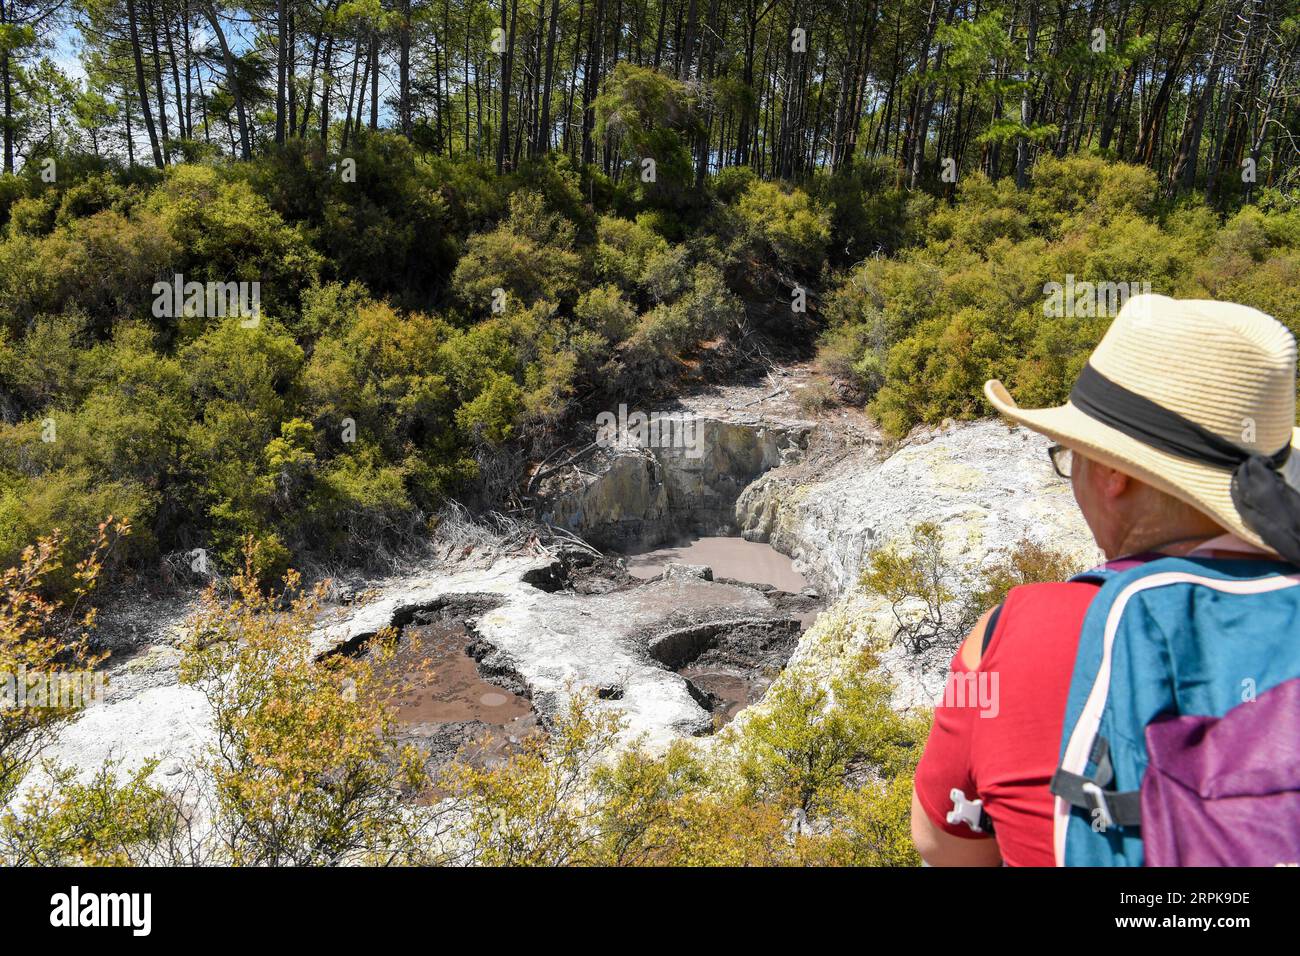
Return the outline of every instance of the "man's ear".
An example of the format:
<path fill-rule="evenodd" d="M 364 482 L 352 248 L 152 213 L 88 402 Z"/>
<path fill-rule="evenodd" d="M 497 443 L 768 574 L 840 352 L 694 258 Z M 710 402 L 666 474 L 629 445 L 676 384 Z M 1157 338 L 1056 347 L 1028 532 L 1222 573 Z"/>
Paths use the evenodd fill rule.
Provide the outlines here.
<path fill-rule="evenodd" d="M 1123 472 L 1105 465 L 1094 462 L 1092 466 L 1102 469 L 1102 478 L 1101 485 L 1107 498 L 1116 499 L 1122 496 L 1132 485 L 1130 476 Z"/>

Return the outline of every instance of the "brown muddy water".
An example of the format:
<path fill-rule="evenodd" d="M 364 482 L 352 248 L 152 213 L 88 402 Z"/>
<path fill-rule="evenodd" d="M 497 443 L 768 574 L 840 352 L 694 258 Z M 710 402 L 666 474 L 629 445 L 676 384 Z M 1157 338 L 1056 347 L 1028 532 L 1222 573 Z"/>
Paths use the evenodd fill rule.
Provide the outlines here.
<path fill-rule="evenodd" d="M 428 768 L 436 775 L 454 761 L 492 768 L 521 750 L 530 737 L 545 733 L 517 675 L 481 670 L 477 660 L 485 653 L 473 628 L 476 618 L 493 604 L 488 596 L 459 595 L 440 605 L 420 611 L 405 620 L 396 654 L 381 666 L 397 692 L 396 715 L 402 736 L 428 753 Z M 710 565 L 716 578 L 757 585 L 784 617 L 711 635 L 686 657 L 662 663 L 688 680 L 700 705 L 713 712 L 715 727 L 720 727 L 762 696 L 797 644 L 799 632 L 816 617 L 817 597 L 801 593 L 808 584 L 793 568 L 793 561 L 767 545 L 732 537 L 700 537 L 677 545 L 626 557 L 626 572 L 613 561 L 590 568 L 564 566 L 533 584 L 545 590 L 572 590 L 578 593 L 599 593 L 635 586 L 629 579 L 654 579 L 671 563 Z M 420 800 L 446 795 L 440 785 Z"/>
<path fill-rule="evenodd" d="M 689 666 L 678 670 L 679 674 L 691 681 L 696 687 L 707 694 L 712 705 L 715 725 L 720 728 L 731 721 L 743 708 L 758 701 L 771 683 L 772 678 L 766 675 L 742 674 L 729 673 L 724 670 L 702 666 Z"/>
<path fill-rule="evenodd" d="M 693 538 L 676 545 L 627 556 L 627 568 L 634 577 L 646 579 L 660 575 L 669 563 L 707 565 L 713 569 L 714 578 L 729 578 L 750 583 L 769 585 L 783 591 L 797 593 L 809 585 L 806 579 L 793 568 L 793 560 L 777 551 L 768 544 L 749 541 L 739 537 L 706 536 Z"/>
<path fill-rule="evenodd" d="M 527 738 L 542 731 L 530 701 L 503 682 L 495 682 L 482 676 L 471 652 L 475 638 L 467 624 L 450 613 L 433 613 L 404 627 L 397 653 L 382 665 L 396 691 L 396 716 L 402 737 L 428 751 L 428 766 L 434 774 L 454 760 L 478 767 L 493 767 L 520 750 Z M 440 787 L 425 797 L 442 796 Z"/>

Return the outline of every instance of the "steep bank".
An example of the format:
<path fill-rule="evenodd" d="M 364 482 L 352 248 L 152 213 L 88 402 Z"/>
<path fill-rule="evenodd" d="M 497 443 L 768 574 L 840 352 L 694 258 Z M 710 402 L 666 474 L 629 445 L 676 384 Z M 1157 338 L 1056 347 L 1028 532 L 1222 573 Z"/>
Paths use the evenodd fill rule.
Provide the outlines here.
<path fill-rule="evenodd" d="M 672 405 L 646 412 L 655 416 L 659 436 L 638 443 L 636 434 L 623 433 L 621 441 L 607 445 L 579 466 L 562 472 L 540 490 L 539 509 L 542 520 L 575 533 L 600 548 L 621 552 L 649 548 L 690 535 L 737 535 L 736 504 L 743 491 L 765 472 L 803 459 L 816 424 L 789 399 L 789 388 L 780 380 L 721 388 L 702 395 L 684 397 Z"/>
<path fill-rule="evenodd" d="M 916 655 L 889 645 L 895 627 L 891 609 L 857 584 L 871 552 L 882 545 L 907 542 L 912 528 L 924 521 L 937 522 L 943 533 L 945 555 L 960 574 L 970 575 L 995 562 L 1024 539 L 1070 555 L 1081 569 L 1099 558 L 1067 483 L 1054 474 L 1046 455 L 1048 441 L 1035 433 L 991 419 L 917 430 L 897 445 L 888 445 L 870 422 L 846 410 L 820 415 L 804 414 L 795 398 L 808 379 L 796 372 L 758 385 L 723 387 L 682 400 L 666 411 L 676 417 L 696 415 L 702 426 L 703 454 L 692 458 L 676 448 L 618 448 L 552 486 L 547 515 L 580 535 L 620 550 L 652 545 L 688 530 L 700 534 L 737 534 L 785 553 L 818 593 L 834 602 L 802 638 L 792 660 L 829 674 L 871 640 L 888 646 L 881 660 L 897 684 L 896 704 L 901 707 L 932 704 L 942 691 L 950 649 Z"/>

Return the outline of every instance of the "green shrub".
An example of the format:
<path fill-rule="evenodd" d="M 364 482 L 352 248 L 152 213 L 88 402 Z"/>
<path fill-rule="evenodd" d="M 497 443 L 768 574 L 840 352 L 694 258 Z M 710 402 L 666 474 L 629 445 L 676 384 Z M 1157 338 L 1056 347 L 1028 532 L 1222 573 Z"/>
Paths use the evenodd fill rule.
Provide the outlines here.
<path fill-rule="evenodd" d="M 498 311 L 498 303 L 506 309 L 531 305 L 540 300 L 571 301 L 576 297 L 580 260 L 574 250 L 574 227 L 556 214 L 546 210 L 541 194 L 521 190 L 510 197 L 510 216 L 494 231 L 473 235 L 452 277 L 452 285 L 461 303 L 475 317 L 486 318 Z M 506 293 L 503 300 L 497 290 Z"/>
<path fill-rule="evenodd" d="M 712 183 L 715 193 L 722 202 L 731 204 L 741 197 L 757 179 L 757 175 L 752 168 L 745 166 L 731 166 L 721 170 L 712 177 Z"/>
<path fill-rule="evenodd" d="M 594 287 L 581 295 L 575 307 L 575 316 L 584 326 L 597 332 L 610 342 L 620 342 L 628 336 L 635 324 L 637 316 L 634 308 L 623 297 L 617 286 L 608 284 Z"/>
<path fill-rule="evenodd" d="M 754 181 L 741 196 L 737 208 L 746 229 L 755 237 L 755 253 L 760 257 L 770 255 L 781 268 L 792 270 L 804 275 L 816 275 L 824 263 L 830 236 L 830 211 L 816 204 L 804 191 L 797 189 L 787 191 L 776 183 Z"/>
<path fill-rule="evenodd" d="M 602 216 L 597 225 L 597 240 L 594 252 L 595 272 L 597 277 L 616 283 L 623 292 L 631 294 L 643 284 L 647 263 L 656 255 L 667 250 L 668 244 L 662 237 L 640 221 L 634 221 L 614 216 Z"/>

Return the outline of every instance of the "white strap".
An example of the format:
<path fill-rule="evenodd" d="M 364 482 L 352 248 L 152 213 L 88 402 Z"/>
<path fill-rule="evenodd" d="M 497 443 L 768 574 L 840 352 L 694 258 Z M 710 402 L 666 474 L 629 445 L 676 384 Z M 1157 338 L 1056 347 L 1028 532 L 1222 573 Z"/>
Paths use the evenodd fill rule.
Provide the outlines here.
<path fill-rule="evenodd" d="M 1258 547 L 1231 533 L 1225 533 L 1204 542 L 1190 552 L 1188 556 L 1198 556 L 1205 552 L 1220 551 L 1238 552 L 1249 554 L 1273 555 L 1274 553 L 1265 549 Z"/>

